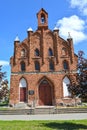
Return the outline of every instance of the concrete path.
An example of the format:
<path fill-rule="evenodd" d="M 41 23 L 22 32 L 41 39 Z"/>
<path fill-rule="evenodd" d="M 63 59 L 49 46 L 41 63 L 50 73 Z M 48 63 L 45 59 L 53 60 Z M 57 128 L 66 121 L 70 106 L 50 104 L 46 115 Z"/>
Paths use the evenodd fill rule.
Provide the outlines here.
<path fill-rule="evenodd" d="M 75 113 L 71 114 L 56 114 L 42 115 L 0 115 L 0 120 L 76 120 L 87 119 L 87 113 Z"/>

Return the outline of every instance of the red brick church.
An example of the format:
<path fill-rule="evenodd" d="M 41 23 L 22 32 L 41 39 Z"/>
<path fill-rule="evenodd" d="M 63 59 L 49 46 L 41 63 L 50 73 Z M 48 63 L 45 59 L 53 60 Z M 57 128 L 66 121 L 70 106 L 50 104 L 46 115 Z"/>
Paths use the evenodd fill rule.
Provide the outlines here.
<path fill-rule="evenodd" d="M 77 62 L 78 58 L 74 51 L 73 45 L 73 41 L 71 37 L 67 37 L 67 41 L 60 37 L 58 28 L 54 28 L 54 30 L 50 30 L 48 26 L 48 13 L 42 8 L 37 14 L 38 26 L 35 32 L 30 27 L 27 31 L 27 38 L 25 38 L 21 43 L 18 37 L 17 36 L 14 42 L 14 53 L 10 60 L 11 68 L 10 92 L 10 104 L 17 104 L 23 102 L 31 105 L 34 103 L 35 106 L 40 106 L 44 105 L 51 106 L 66 102 L 67 99 L 70 103 L 72 99 L 70 94 L 68 91 L 67 84 L 68 84 L 74 80 L 75 80 L 75 76 L 77 68 Z"/>

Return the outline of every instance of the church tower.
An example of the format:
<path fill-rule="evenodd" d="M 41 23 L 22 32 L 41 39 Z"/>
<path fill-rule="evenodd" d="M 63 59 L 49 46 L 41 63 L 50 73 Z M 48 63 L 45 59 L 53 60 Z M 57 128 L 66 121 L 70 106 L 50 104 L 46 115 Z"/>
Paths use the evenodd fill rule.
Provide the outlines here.
<path fill-rule="evenodd" d="M 38 23 L 38 29 L 48 29 L 48 14 L 43 8 L 37 13 Z"/>

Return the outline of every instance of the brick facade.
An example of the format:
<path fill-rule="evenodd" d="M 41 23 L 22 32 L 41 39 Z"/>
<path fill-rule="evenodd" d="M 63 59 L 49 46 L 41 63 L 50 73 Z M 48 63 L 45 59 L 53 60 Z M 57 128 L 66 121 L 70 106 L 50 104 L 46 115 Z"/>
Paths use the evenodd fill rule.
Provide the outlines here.
<path fill-rule="evenodd" d="M 74 53 L 73 42 L 72 38 L 67 38 L 69 39 L 65 40 L 59 36 L 59 31 L 56 27 L 53 31 L 48 28 L 48 13 L 43 9 L 41 9 L 37 14 L 38 23 L 38 27 L 36 31 L 34 33 L 30 27 L 27 32 L 27 37 L 24 41 L 20 42 L 19 39 L 16 38 L 14 42 L 14 53 L 10 60 L 11 66 L 11 73 L 10 92 L 10 104 L 16 104 L 20 102 L 20 97 L 23 99 L 24 98 L 20 96 L 23 94 L 23 90 L 21 94 L 21 83 L 23 88 L 24 81 L 25 82 L 26 82 L 25 88 L 26 90 L 26 94 L 25 91 L 26 97 L 26 103 L 30 104 L 34 103 L 36 105 L 55 105 L 59 103 L 64 102 L 64 98 L 65 98 L 63 94 L 64 90 L 63 89 L 63 80 L 66 76 L 72 83 L 72 79 L 75 80 L 75 76 L 77 68 L 76 69 L 78 57 Z M 33 95 L 29 95 L 29 94 L 30 89 L 34 91 Z"/>

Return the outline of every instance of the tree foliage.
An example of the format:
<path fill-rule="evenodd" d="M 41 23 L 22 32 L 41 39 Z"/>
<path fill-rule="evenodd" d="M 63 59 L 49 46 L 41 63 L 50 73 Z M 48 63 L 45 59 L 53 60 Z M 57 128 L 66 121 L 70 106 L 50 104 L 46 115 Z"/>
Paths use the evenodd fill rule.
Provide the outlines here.
<path fill-rule="evenodd" d="M 5 80 L 6 76 L 6 72 L 2 72 L 2 66 L 0 64 L 0 101 L 3 100 L 4 100 L 8 99 L 9 91 L 8 86 L 8 82 L 6 78 Z"/>
<path fill-rule="evenodd" d="M 0 77 L 0 81 L 4 79 L 3 78 L 7 77 L 6 76 L 6 72 L 2 72 L 1 69 L 2 71 L 2 65 L 0 65 Z"/>
<path fill-rule="evenodd" d="M 73 96 L 77 96 L 82 98 L 83 99 L 87 100 L 87 59 L 85 58 L 84 57 L 84 52 L 83 51 L 79 51 L 78 54 L 78 67 L 77 65 L 78 71 L 77 75 L 76 79 L 77 77 L 77 82 L 75 82 L 73 81 L 68 87 L 69 90 L 72 95 Z"/>

